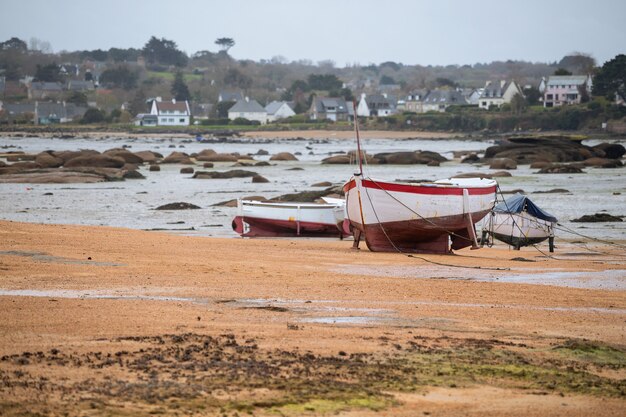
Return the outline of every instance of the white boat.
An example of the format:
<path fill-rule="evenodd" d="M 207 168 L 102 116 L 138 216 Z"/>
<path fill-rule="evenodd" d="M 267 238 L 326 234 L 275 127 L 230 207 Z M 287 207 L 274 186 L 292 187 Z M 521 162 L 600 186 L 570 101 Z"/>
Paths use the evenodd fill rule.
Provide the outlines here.
<path fill-rule="evenodd" d="M 533 245 L 549 239 L 549 251 L 554 252 L 554 228 L 557 222 L 555 217 L 536 206 L 528 197 L 518 193 L 494 207 L 491 213 L 484 221 L 481 243 L 486 241 L 487 235 L 512 246 L 516 249 L 525 246 Z"/>
<path fill-rule="evenodd" d="M 451 249 L 459 249 L 470 246 L 478 248 L 475 227 L 475 223 L 483 219 L 493 208 L 496 198 L 496 180 L 476 178 L 464 179 L 448 179 L 416 184 L 376 180 L 364 175 L 361 158 L 362 154 L 358 129 L 358 121 L 354 120 L 357 140 L 357 148 L 358 172 L 343 186 L 346 197 L 347 218 L 354 234 L 354 246 L 357 247 L 362 236 L 369 249 L 375 251 L 419 252 L 432 253 L 450 253 Z"/>
<path fill-rule="evenodd" d="M 493 207 L 495 201 L 496 181 L 488 179 L 452 179 L 440 180 L 430 183 L 411 184 L 407 183 L 379 181 L 356 174 L 344 187 L 346 195 L 347 217 L 351 226 L 362 234 L 369 249 L 375 251 L 423 252 L 434 253 L 449 253 L 451 249 L 459 249 L 470 246 L 478 248 L 475 231 L 475 224 L 488 214 Z M 360 237 L 355 231 L 355 244 Z"/>
<path fill-rule="evenodd" d="M 232 223 L 232 229 L 243 237 L 338 237 L 342 238 L 348 236 L 343 226 L 345 215 L 345 201 L 340 199 L 329 199 L 330 202 L 318 203 L 279 202 L 242 200 L 238 201 L 238 212 Z"/>

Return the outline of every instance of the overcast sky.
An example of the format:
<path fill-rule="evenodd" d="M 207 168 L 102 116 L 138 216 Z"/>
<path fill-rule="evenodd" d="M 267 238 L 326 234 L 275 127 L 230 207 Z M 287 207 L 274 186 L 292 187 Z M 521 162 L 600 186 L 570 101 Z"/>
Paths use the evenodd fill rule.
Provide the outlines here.
<path fill-rule="evenodd" d="M 176 42 L 179 48 L 190 54 L 201 50 L 218 51 L 214 41 L 219 37 L 231 37 L 237 42 L 230 52 L 234 58 L 259 60 L 281 55 L 290 61 L 304 59 L 316 62 L 330 59 L 338 65 L 380 63 L 386 61 L 425 65 L 471 64 L 511 59 L 538 62 L 559 61 L 564 55 L 577 51 L 591 54 L 600 64 L 620 53 L 626 53 L 626 0 L 313 0 L 181 0 L 177 1 L 145 0 L 0 0 L 0 42 L 15 36 L 27 41 L 33 37 L 50 43 L 54 51 L 120 48 L 142 48 L 151 36 L 163 37 Z"/>

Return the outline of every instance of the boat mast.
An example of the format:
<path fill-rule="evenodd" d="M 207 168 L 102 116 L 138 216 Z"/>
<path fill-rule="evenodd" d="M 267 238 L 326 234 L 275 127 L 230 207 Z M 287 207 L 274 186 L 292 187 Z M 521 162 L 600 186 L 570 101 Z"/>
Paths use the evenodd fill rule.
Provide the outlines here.
<path fill-rule="evenodd" d="M 363 174 L 362 161 L 361 147 L 360 140 L 358 124 L 358 119 L 356 101 L 354 99 L 352 103 L 353 105 L 354 122 L 357 145 L 357 157 L 359 168 L 358 176 Z"/>

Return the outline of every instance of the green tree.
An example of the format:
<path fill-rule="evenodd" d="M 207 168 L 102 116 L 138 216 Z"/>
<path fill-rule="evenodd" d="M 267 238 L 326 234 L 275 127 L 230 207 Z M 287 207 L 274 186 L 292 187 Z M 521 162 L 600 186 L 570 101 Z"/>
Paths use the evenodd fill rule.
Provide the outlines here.
<path fill-rule="evenodd" d="M 105 120 L 105 116 L 104 112 L 98 109 L 94 108 L 89 108 L 85 113 L 82 118 L 80 122 L 80 123 L 84 124 L 99 123 L 103 122 Z"/>
<path fill-rule="evenodd" d="M 396 83 L 395 79 L 389 76 L 385 75 L 383 75 L 380 80 L 380 84 L 383 85 L 392 85 L 396 84 Z"/>
<path fill-rule="evenodd" d="M 134 48 L 123 49 L 117 48 L 110 48 L 108 52 L 108 57 L 114 61 L 119 62 L 136 61 L 142 51 Z"/>
<path fill-rule="evenodd" d="M 53 63 L 46 65 L 42 65 L 44 66 L 38 64 L 36 70 L 34 77 L 34 81 L 54 82 L 58 82 L 62 79 L 61 75 L 59 71 L 60 67 L 53 62 Z"/>
<path fill-rule="evenodd" d="M 558 64 L 558 68 L 564 68 L 579 74 L 588 74 L 592 72 L 596 66 L 596 62 L 594 58 L 587 54 L 579 52 L 575 52 L 570 55 L 565 56 Z"/>
<path fill-rule="evenodd" d="M 343 84 L 335 75 L 331 74 L 312 74 L 308 76 L 308 84 L 311 90 L 323 90 L 327 91 L 338 90 L 342 88 Z"/>
<path fill-rule="evenodd" d="M 9 50 L 18 52 L 23 53 L 27 52 L 28 48 L 26 42 L 16 37 L 13 37 L 8 40 L 0 43 L 0 50 L 5 51 Z"/>
<path fill-rule="evenodd" d="M 86 94 L 76 91 L 74 92 L 73 92 L 67 97 L 66 101 L 69 103 L 73 103 L 79 106 L 87 106 L 88 99 L 86 95 Z"/>
<path fill-rule="evenodd" d="M 249 77 L 242 73 L 236 68 L 229 69 L 224 77 L 224 83 L 227 85 L 244 89 L 250 88 L 252 86 L 253 80 Z"/>
<path fill-rule="evenodd" d="M 555 71 L 553 75 L 558 76 L 567 76 L 572 75 L 572 72 L 571 72 L 564 68 L 560 68 L 556 70 Z"/>
<path fill-rule="evenodd" d="M 527 105 L 532 106 L 532 105 L 536 105 L 539 103 L 539 99 L 543 96 L 537 87 L 531 87 L 524 90 L 524 93 L 526 100 Z"/>
<path fill-rule="evenodd" d="M 235 43 L 234 39 L 225 37 L 221 38 L 216 39 L 215 44 L 219 46 L 220 46 L 220 48 L 227 53 L 228 53 L 229 49 L 233 47 Z"/>
<path fill-rule="evenodd" d="M 603 96 L 612 101 L 615 99 L 615 94 L 619 93 L 622 97 L 626 97 L 626 55 L 620 54 L 611 60 L 604 63 L 604 64 L 599 70 L 594 79 L 593 86 L 593 95 L 598 96 Z"/>
<path fill-rule="evenodd" d="M 525 110 L 527 106 L 525 98 L 521 95 L 521 94 L 517 93 L 512 97 L 510 104 L 511 112 L 514 114 L 518 115 L 525 111 Z"/>
<path fill-rule="evenodd" d="M 175 42 L 164 38 L 160 39 L 152 36 L 141 51 L 148 63 L 152 64 L 175 65 L 173 66 L 183 67 L 187 65 L 188 59 L 185 53 L 179 50 Z"/>
<path fill-rule="evenodd" d="M 138 74 L 125 66 L 117 66 L 119 67 L 107 69 L 101 73 L 100 80 L 101 84 L 110 88 L 122 88 L 128 90 L 135 88 L 138 80 Z"/>
<path fill-rule="evenodd" d="M 129 104 L 129 111 L 131 114 L 136 116 L 137 114 L 144 113 L 148 111 L 148 107 L 146 101 L 147 98 L 143 89 L 139 88 L 135 93 L 132 100 Z"/>
<path fill-rule="evenodd" d="M 174 80 L 171 87 L 171 92 L 175 99 L 180 101 L 191 100 L 191 95 L 189 89 L 183 78 L 183 74 L 179 71 L 178 71 L 175 76 Z"/>
<path fill-rule="evenodd" d="M 228 110 L 237 102 L 231 101 L 223 101 L 218 103 L 216 107 L 217 111 L 217 117 L 221 119 L 228 118 Z"/>

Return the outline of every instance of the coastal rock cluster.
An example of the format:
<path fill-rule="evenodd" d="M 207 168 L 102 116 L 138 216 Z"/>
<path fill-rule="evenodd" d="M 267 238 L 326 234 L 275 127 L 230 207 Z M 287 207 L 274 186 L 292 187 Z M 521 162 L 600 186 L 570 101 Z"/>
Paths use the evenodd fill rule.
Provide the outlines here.
<path fill-rule="evenodd" d="M 122 181 L 126 179 L 141 179 L 145 178 L 139 171 L 140 166 L 149 165 L 148 171 L 160 171 L 160 164 L 194 165 L 202 163 L 203 168 L 213 168 L 215 162 L 231 162 L 236 166 L 265 166 L 270 164 L 265 161 L 255 162 L 253 156 L 236 153 L 219 153 L 211 149 L 206 149 L 198 153 L 189 154 L 175 150 L 166 156 L 149 150 L 132 152 L 124 148 L 113 148 L 101 153 L 95 150 L 61 151 L 48 150 L 37 154 L 29 154 L 22 152 L 12 152 L 0 154 L 0 158 L 5 158 L 6 162 L 0 160 L 0 183 L 87 183 L 113 181 Z M 254 183 L 269 181 L 255 172 L 238 170 L 224 172 L 202 171 L 195 172 L 194 167 L 183 167 L 180 172 L 184 174 L 194 174 L 192 178 L 201 179 L 252 177 Z M 270 157 L 271 161 L 298 161 L 297 156 L 287 152 L 282 152 Z"/>
<path fill-rule="evenodd" d="M 620 144 L 601 143 L 595 146 L 587 146 L 582 144 L 582 139 L 563 137 L 515 137 L 506 139 L 496 145 L 487 148 L 482 159 L 472 154 L 461 162 L 476 162 L 489 163 L 491 169 L 516 169 L 517 165 L 530 165 L 530 167 L 539 169 L 538 173 L 582 173 L 585 167 L 614 168 L 624 166 L 620 159 L 626 152 L 626 148 Z"/>
<path fill-rule="evenodd" d="M 430 151 L 406 151 L 404 152 L 396 152 L 380 153 L 373 155 L 362 152 L 362 160 L 369 164 L 390 164 L 407 165 L 420 164 L 432 166 L 437 166 L 442 162 L 448 161 L 447 159 L 438 153 Z M 347 153 L 330 156 L 322 160 L 322 164 L 350 164 L 356 161 L 357 152 L 352 151 Z"/>

